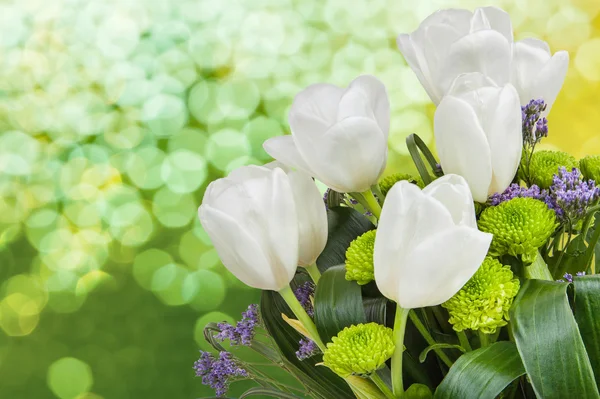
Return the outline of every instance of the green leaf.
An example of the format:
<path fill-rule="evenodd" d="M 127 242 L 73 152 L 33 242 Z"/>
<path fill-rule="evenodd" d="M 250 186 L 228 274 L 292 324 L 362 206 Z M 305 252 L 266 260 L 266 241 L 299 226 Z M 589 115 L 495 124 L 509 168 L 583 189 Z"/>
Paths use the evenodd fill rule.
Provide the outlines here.
<path fill-rule="evenodd" d="M 277 345 L 282 355 L 297 378 L 310 388 L 314 399 L 344 398 L 354 399 L 354 395 L 346 382 L 327 368 L 315 365 L 322 361 L 321 356 L 315 356 L 303 361 L 298 360 L 295 353 L 298 349 L 298 344 L 302 336 L 286 323 L 281 316 L 284 312 L 288 317 L 295 318 L 291 311 L 279 294 L 273 291 L 263 291 L 260 305 L 262 318 L 267 330 Z"/>
<path fill-rule="evenodd" d="M 288 393 L 282 392 L 278 390 L 272 388 L 262 387 L 256 387 L 248 390 L 241 395 L 238 399 L 244 399 L 250 397 L 259 396 L 259 395 L 263 396 L 272 397 L 283 399 L 301 399 L 301 397 Z"/>
<path fill-rule="evenodd" d="M 389 327 L 393 327 L 394 315 L 392 310 L 389 305 L 390 303 L 387 298 L 383 297 L 377 298 L 369 298 L 363 299 L 363 306 L 367 322 L 375 322 Z"/>
<path fill-rule="evenodd" d="M 592 368 L 595 372 L 596 385 L 600 386 L 600 287 L 600 275 L 592 275 L 594 276 L 574 277 L 574 284 L 575 291 L 574 300 L 574 312 L 577 323 L 591 363 Z"/>
<path fill-rule="evenodd" d="M 494 399 L 513 381 L 525 373 L 525 371 L 515 344 L 507 341 L 499 341 L 487 347 L 463 354 L 450 369 L 447 375 L 437 389 L 434 396 L 435 399 Z"/>
<path fill-rule="evenodd" d="M 527 280 L 521 289 L 510 311 L 510 316 L 512 332 L 524 365 L 537 396 L 546 399 L 559 399 L 571 397 L 580 398 L 600 398 L 589 359 L 576 322 L 570 308 L 566 291 L 570 284 L 538 280 Z"/>
<path fill-rule="evenodd" d="M 454 344 L 442 343 L 438 343 L 431 345 L 424 349 L 419 356 L 419 359 L 420 363 L 424 363 L 426 359 L 428 354 L 431 350 L 440 349 L 457 349 L 464 353 L 466 352 L 465 348 L 459 345 Z"/>
<path fill-rule="evenodd" d="M 328 209 L 327 215 L 328 219 L 328 241 L 323 251 L 317 260 L 317 264 L 321 273 L 331 267 L 345 263 L 345 253 L 350 244 L 354 239 L 368 231 L 374 229 L 375 227 L 368 218 L 352 208 L 346 207 L 337 207 Z"/>
<path fill-rule="evenodd" d="M 317 328 L 322 339 L 326 343 L 331 341 L 331 337 L 335 336 L 344 328 L 354 324 L 365 323 L 366 319 L 363 307 L 360 285 L 353 281 L 347 281 L 345 278 L 345 268 L 342 264 L 328 269 L 322 275 L 317 286 L 314 299 L 314 317 Z"/>

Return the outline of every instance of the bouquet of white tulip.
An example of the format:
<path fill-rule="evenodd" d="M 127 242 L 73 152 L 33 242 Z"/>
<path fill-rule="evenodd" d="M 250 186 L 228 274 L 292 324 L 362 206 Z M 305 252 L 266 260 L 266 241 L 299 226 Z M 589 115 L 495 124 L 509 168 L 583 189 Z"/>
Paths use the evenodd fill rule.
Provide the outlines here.
<path fill-rule="evenodd" d="M 600 261 L 600 222 L 594 216 L 600 209 L 600 155 L 577 160 L 563 152 L 534 150 L 548 132 L 546 117 L 562 85 L 569 61 L 566 51 L 551 55 L 546 43 L 530 38 L 514 44 L 509 16 L 498 8 L 481 8 L 474 11 L 444 9 L 427 18 L 414 33 L 398 37 L 399 48 L 437 106 L 433 125 L 439 162 L 416 134 L 409 137 L 406 143 L 419 175 L 394 174 L 381 178 L 386 165 L 390 110 L 385 86 L 373 76 L 360 76 L 343 89 L 329 84 L 314 84 L 296 96 L 289 117 L 292 135 L 266 140 L 263 148 L 278 161 L 267 165 L 242 167 L 209 185 L 198 214 L 224 265 L 245 284 L 263 290 L 260 305 L 251 305 L 237 324 L 211 323 L 205 329 L 205 338 L 219 353 L 202 352 L 194 367 L 198 376 L 222 398 L 232 380 L 251 379 L 258 384 L 241 396 L 336 399 L 449 398 L 600 398 L 600 277 L 593 274 Z M 254 350 L 278 370 L 288 372 L 298 383 L 289 383 L 238 355 L 241 346 Z M 323 199 L 313 178 L 329 186 Z"/>

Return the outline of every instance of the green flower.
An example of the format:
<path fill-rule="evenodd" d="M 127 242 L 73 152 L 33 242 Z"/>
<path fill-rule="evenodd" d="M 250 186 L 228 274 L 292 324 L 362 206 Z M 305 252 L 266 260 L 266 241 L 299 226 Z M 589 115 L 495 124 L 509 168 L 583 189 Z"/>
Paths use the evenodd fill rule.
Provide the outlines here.
<path fill-rule="evenodd" d="M 379 186 L 382 193 L 386 195 L 395 183 L 405 180 L 411 183 L 415 184 L 421 188 L 425 187 L 422 180 L 420 177 L 414 177 L 408 174 L 397 173 L 388 176 L 379 181 Z"/>
<path fill-rule="evenodd" d="M 558 173 L 559 167 L 564 167 L 569 171 L 578 166 L 578 162 L 574 157 L 566 152 L 544 150 L 533 153 L 530 163 L 528 172 L 530 177 L 530 182 L 542 188 L 547 189 L 553 184 L 553 176 Z M 526 171 L 520 170 L 520 179 L 526 180 L 523 175 Z"/>
<path fill-rule="evenodd" d="M 514 198 L 509 201 L 504 202 L 499 205 L 486 208 L 482 213 L 478 224 L 481 231 L 492 233 L 493 237 L 489 252 L 493 256 L 501 256 L 507 254 L 514 256 L 521 255 L 524 263 L 532 263 L 536 256 L 538 248 L 543 245 L 552 234 L 558 225 L 555 214 L 544 202 L 530 198 Z"/>
<path fill-rule="evenodd" d="M 449 321 L 453 326 L 453 330 L 462 331 L 466 329 L 479 330 L 487 334 L 494 334 L 497 328 L 507 325 L 508 313 L 513 301 L 519 290 L 520 286 L 519 280 L 515 278 L 509 266 L 504 266 L 496 259 L 487 257 L 479 269 L 458 293 L 442 305 L 449 311 L 450 317 Z"/>
<path fill-rule="evenodd" d="M 600 184 L 600 155 L 591 155 L 593 156 L 588 156 L 584 158 L 579 161 L 580 170 L 585 179 L 587 180 L 591 179 Z"/>
<path fill-rule="evenodd" d="M 323 358 L 324 365 L 328 367 L 337 374 L 343 378 L 353 375 L 368 375 L 380 368 L 392 355 L 395 349 L 392 329 L 373 322 L 373 323 L 354 325 L 344 328 L 337 336 L 332 338 L 332 342 L 328 343 Z"/>
<path fill-rule="evenodd" d="M 363 285 L 368 283 L 374 280 L 374 274 L 373 255 L 376 230 L 372 230 L 363 234 L 352 241 L 346 252 L 346 272 L 345 276 L 346 280 L 351 281 L 355 280 L 358 284 Z"/>

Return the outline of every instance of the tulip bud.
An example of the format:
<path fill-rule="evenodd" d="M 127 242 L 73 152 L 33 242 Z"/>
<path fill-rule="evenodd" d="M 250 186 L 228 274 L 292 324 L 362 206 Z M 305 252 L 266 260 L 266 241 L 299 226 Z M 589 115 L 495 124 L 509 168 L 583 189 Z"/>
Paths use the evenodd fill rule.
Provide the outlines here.
<path fill-rule="evenodd" d="M 462 74 L 477 72 L 486 76 L 497 85 L 502 86 L 509 82 L 514 85 L 519 95 L 521 105 L 527 105 L 531 99 L 543 99 L 548 106 L 543 115 L 547 115 L 561 88 L 568 68 L 569 58 L 567 51 L 560 51 L 552 55 L 547 43 L 538 39 L 528 38 L 513 44 L 512 23 L 508 14 L 497 7 L 481 7 L 472 12 L 461 9 L 449 9 L 437 11 L 424 20 L 418 28 L 410 34 L 402 34 L 397 39 L 398 46 L 408 64 L 415 73 L 433 102 L 437 105 L 450 88 L 455 78 Z"/>
<path fill-rule="evenodd" d="M 425 19 L 420 25 L 417 30 L 410 34 L 401 34 L 397 39 L 398 46 L 408 64 L 412 68 L 432 100 L 437 105 L 450 88 L 455 78 L 464 73 L 480 72 L 500 86 L 509 82 L 511 67 L 511 46 L 513 39 L 512 27 L 509 15 L 501 9 L 494 7 L 482 7 L 472 12 L 461 9 L 449 9 L 437 11 Z"/>
<path fill-rule="evenodd" d="M 504 191 L 511 183 L 519 166 L 523 143 L 521 112 L 518 95 L 514 87 L 508 83 L 502 87 L 497 86 L 489 79 L 478 73 L 464 74 L 457 78 L 447 94 L 437 108 L 434 119 L 435 140 L 442 167 L 445 172 L 463 176 L 469 184 L 474 199 L 479 202 L 486 202 L 488 195 Z"/>
<path fill-rule="evenodd" d="M 247 285 L 255 288 L 278 291 L 287 286 L 294 276 L 298 263 L 312 263 L 324 248 L 327 237 L 327 219 L 321 196 L 312 179 L 302 172 L 292 172 L 287 174 L 280 168 L 270 168 L 254 166 L 247 166 L 236 169 L 227 177 L 212 182 L 206 190 L 199 212 L 200 221 L 211 239 L 224 265 L 239 279 Z"/>
<path fill-rule="evenodd" d="M 450 299 L 475 273 L 486 256 L 492 238 L 491 234 L 480 232 L 477 227 L 473 202 L 466 180 L 457 175 L 445 175 L 421 190 L 415 185 L 402 180 L 394 185 L 386 197 L 375 240 L 374 259 L 375 279 L 378 287 L 384 296 L 396 302 L 399 307 L 406 309 L 438 305 Z"/>
<path fill-rule="evenodd" d="M 289 115 L 291 135 L 272 138 L 264 142 L 265 151 L 282 163 L 299 170 L 304 171 L 338 192 L 364 192 L 377 182 L 385 167 L 387 158 L 387 141 L 389 130 L 389 102 L 384 85 L 375 77 L 365 75 L 357 78 L 345 89 L 329 84 L 319 84 L 311 85 L 295 97 Z"/>

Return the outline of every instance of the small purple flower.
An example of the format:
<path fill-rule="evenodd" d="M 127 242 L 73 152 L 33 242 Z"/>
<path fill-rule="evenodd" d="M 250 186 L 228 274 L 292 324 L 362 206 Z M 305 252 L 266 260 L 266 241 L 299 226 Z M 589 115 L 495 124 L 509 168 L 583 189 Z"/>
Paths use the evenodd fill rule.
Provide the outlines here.
<path fill-rule="evenodd" d="M 522 109 L 522 128 L 524 143 L 530 146 L 535 146 L 543 137 L 547 137 L 548 133 L 547 121 L 545 117 L 542 117 L 542 113 L 546 110 L 547 106 L 542 98 L 536 100 L 532 100 L 526 105 L 521 107 Z"/>
<path fill-rule="evenodd" d="M 353 205 L 357 205 L 360 203 L 357 200 L 351 197 L 349 199 L 350 204 Z"/>
<path fill-rule="evenodd" d="M 583 181 L 580 171 L 574 167 L 571 172 L 567 172 L 566 168 L 560 167 L 558 174 L 554 175 L 552 186 L 550 188 L 550 201 L 546 202 L 555 210 L 559 219 L 563 221 L 570 220 L 573 222 L 581 219 L 586 214 L 588 207 L 596 203 L 600 200 L 600 188 L 596 186 L 593 180 Z"/>
<path fill-rule="evenodd" d="M 302 338 L 299 342 L 299 349 L 296 353 L 297 358 L 302 361 L 311 357 L 317 354 L 319 350 L 315 342 L 307 338 Z"/>
<path fill-rule="evenodd" d="M 529 188 L 520 186 L 517 184 L 512 184 L 502 193 L 496 193 L 491 196 L 489 200 L 490 205 L 495 206 L 499 204 L 510 200 L 517 197 L 521 198 L 522 197 L 532 198 L 540 200 L 545 201 L 548 194 L 547 190 L 541 190 L 537 185 L 533 185 Z"/>
<path fill-rule="evenodd" d="M 311 298 L 314 296 L 315 286 L 313 282 L 308 281 L 303 284 L 297 287 L 294 292 L 296 297 L 309 316 L 314 317 L 314 310 Z"/>
<path fill-rule="evenodd" d="M 323 197 L 323 201 L 325 204 L 326 210 L 328 210 L 329 209 L 328 204 L 329 189 L 327 190 L 326 190 Z"/>
<path fill-rule="evenodd" d="M 249 346 L 254 338 L 256 326 L 260 325 L 260 320 L 258 312 L 258 305 L 252 303 L 245 312 L 242 313 L 242 320 L 240 321 L 234 326 L 228 323 L 218 323 L 219 333 L 214 336 L 218 341 L 223 341 L 229 338 L 231 345 L 240 345 Z"/>
<path fill-rule="evenodd" d="M 572 283 L 573 281 L 573 275 L 569 273 L 565 273 L 562 279 L 556 280 L 559 282 L 567 282 Z M 585 276 L 586 274 L 586 272 L 582 271 L 576 273 L 576 276 Z"/>
<path fill-rule="evenodd" d="M 247 371 L 240 366 L 238 362 L 235 361 L 230 353 L 223 351 L 219 352 L 218 358 L 208 352 L 200 351 L 200 358 L 194 364 L 193 368 L 195 369 L 197 377 L 202 377 L 202 384 L 209 386 L 214 389 L 217 397 L 225 396 L 231 381 L 236 378 L 246 378 L 249 376 Z"/>

